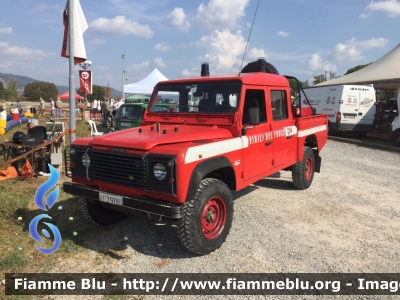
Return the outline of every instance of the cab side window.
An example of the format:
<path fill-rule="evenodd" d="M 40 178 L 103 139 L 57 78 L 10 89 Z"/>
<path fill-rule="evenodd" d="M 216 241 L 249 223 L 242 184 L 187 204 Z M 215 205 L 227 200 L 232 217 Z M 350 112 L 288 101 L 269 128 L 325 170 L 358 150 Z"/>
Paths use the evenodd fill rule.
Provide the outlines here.
<path fill-rule="evenodd" d="M 286 91 L 282 90 L 275 90 L 270 92 L 271 103 L 272 109 L 273 120 L 283 120 L 288 118 L 288 114 L 287 99 Z"/>
<path fill-rule="evenodd" d="M 266 116 L 266 109 L 264 91 L 262 90 L 247 90 L 246 92 L 244 106 L 243 116 L 242 120 L 242 124 L 249 124 L 249 111 L 248 113 L 249 108 L 258 108 L 260 112 L 260 123 L 265 123 L 267 119 Z"/>

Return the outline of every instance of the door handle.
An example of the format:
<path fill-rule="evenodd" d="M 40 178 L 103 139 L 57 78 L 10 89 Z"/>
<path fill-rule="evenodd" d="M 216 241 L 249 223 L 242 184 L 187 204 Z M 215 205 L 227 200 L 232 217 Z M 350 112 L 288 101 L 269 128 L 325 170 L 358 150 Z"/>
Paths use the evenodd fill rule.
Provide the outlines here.
<path fill-rule="evenodd" d="M 291 135 L 289 136 L 286 137 L 287 140 L 293 137 L 293 135 Z"/>
<path fill-rule="evenodd" d="M 362 114 L 362 112 L 359 112 L 358 115 L 361 116 Z"/>
<path fill-rule="evenodd" d="M 265 146 L 269 146 L 273 143 L 272 142 L 269 142 L 265 143 Z"/>

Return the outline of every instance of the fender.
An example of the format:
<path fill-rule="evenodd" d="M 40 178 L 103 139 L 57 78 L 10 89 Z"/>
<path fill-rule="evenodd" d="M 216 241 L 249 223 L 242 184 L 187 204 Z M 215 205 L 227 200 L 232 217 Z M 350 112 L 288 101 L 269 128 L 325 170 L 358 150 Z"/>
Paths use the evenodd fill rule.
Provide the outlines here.
<path fill-rule="evenodd" d="M 197 190 L 201 181 L 204 177 L 206 175 L 213 171 L 225 168 L 231 168 L 233 177 L 234 177 L 234 171 L 233 167 L 228 158 L 224 156 L 220 156 L 206 160 L 198 164 L 194 169 L 192 173 L 188 189 L 188 190 L 185 202 L 195 198 Z M 236 184 L 234 181 L 233 183 L 235 186 Z M 230 186 L 231 190 L 233 188 Z"/>

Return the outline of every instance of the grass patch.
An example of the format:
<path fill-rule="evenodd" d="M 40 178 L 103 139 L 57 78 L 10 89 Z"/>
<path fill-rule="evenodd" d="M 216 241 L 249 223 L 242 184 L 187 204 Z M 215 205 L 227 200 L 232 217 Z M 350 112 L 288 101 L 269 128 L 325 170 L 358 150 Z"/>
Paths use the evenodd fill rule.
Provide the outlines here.
<path fill-rule="evenodd" d="M 43 272 L 50 268 L 61 259 L 83 251 L 86 241 L 95 235 L 97 228 L 89 223 L 82 215 L 79 207 L 77 198 L 65 193 L 60 188 L 60 194 L 58 199 L 54 206 L 48 211 L 43 211 L 36 207 L 34 200 L 34 195 L 38 186 L 46 181 L 46 176 L 23 181 L 21 180 L 11 180 L 4 182 L 0 182 L 0 188 L 2 191 L 2 203 L 0 211 L 0 222 L 3 226 L 0 230 L 0 273 L 15 272 Z M 48 226 L 40 223 L 46 222 L 54 224 L 60 231 L 62 238 L 62 242 L 60 248 L 55 252 L 49 255 L 45 255 L 41 253 L 36 249 L 36 245 L 45 248 L 50 248 L 53 244 L 53 237 L 47 238 L 40 234 L 45 242 L 41 243 L 36 242 L 29 234 L 29 224 L 33 218 L 41 214 L 48 214 L 52 219 L 44 219 L 39 223 L 38 232 L 40 233 L 42 229 L 48 229 Z M 61 187 L 63 179 L 67 180 L 63 176 L 59 183 Z"/>
<path fill-rule="evenodd" d="M 43 177 L 28 179 L 14 179 L 0 182 L 1 195 L 0 200 L 0 273 L 17 272 L 45 272 L 50 270 L 59 262 L 59 258 L 65 258 L 84 251 L 85 242 L 95 235 L 96 227 L 91 225 L 83 216 L 78 205 L 78 199 L 62 191 L 62 182 L 71 180 L 62 174 L 59 183 L 60 193 L 57 201 L 49 211 L 43 211 L 34 204 L 34 196 L 39 186 L 47 181 L 48 177 Z M 45 248 L 50 248 L 53 244 L 53 236 L 47 239 L 44 235 L 40 234 L 45 243 L 37 243 L 29 234 L 29 225 L 32 219 L 41 214 L 48 214 L 52 219 L 44 219 L 39 223 L 38 230 L 46 229 L 51 233 L 47 226 L 41 223 L 46 222 L 54 224 L 60 231 L 62 238 L 61 246 L 57 251 L 49 255 L 44 255 L 36 249 L 36 245 Z M 77 137 L 90 137 L 90 125 L 77 120 Z M 21 124 L 0 137 L 0 141 L 10 140 L 16 131 L 22 131 L 26 133 L 26 124 Z M 45 126 L 47 119 L 39 119 L 39 125 Z M 66 145 L 69 145 L 70 137 L 66 135 Z M 0 153 L 0 165 L 4 159 Z"/>

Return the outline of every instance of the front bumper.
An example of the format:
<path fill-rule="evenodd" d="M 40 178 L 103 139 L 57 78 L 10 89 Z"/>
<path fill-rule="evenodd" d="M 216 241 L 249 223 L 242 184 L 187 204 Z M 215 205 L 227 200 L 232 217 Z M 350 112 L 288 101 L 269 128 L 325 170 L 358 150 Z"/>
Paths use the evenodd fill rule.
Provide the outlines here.
<path fill-rule="evenodd" d="M 171 203 L 154 199 L 146 198 L 135 198 L 118 195 L 123 197 L 123 203 L 122 207 L 158 215 L 176 219 L 183 218 L 183 205 Z M 99 201 L 99 190 L 79 184 L 68 182 L 63 182 L 63 188 L 65 192 L 73 195 L 90 198 L 94 200 Z"/>
<path fill-rule="evenodd" d="M 360 123 L 355 124 L 335 123 L 331 123 L 331 129 L 335 131 L 341 131 L 354 132 L 358 131 L 363 132 L 370 132 L 375 130 L 376 128 L 376 124 L 358 124 Z"/>

